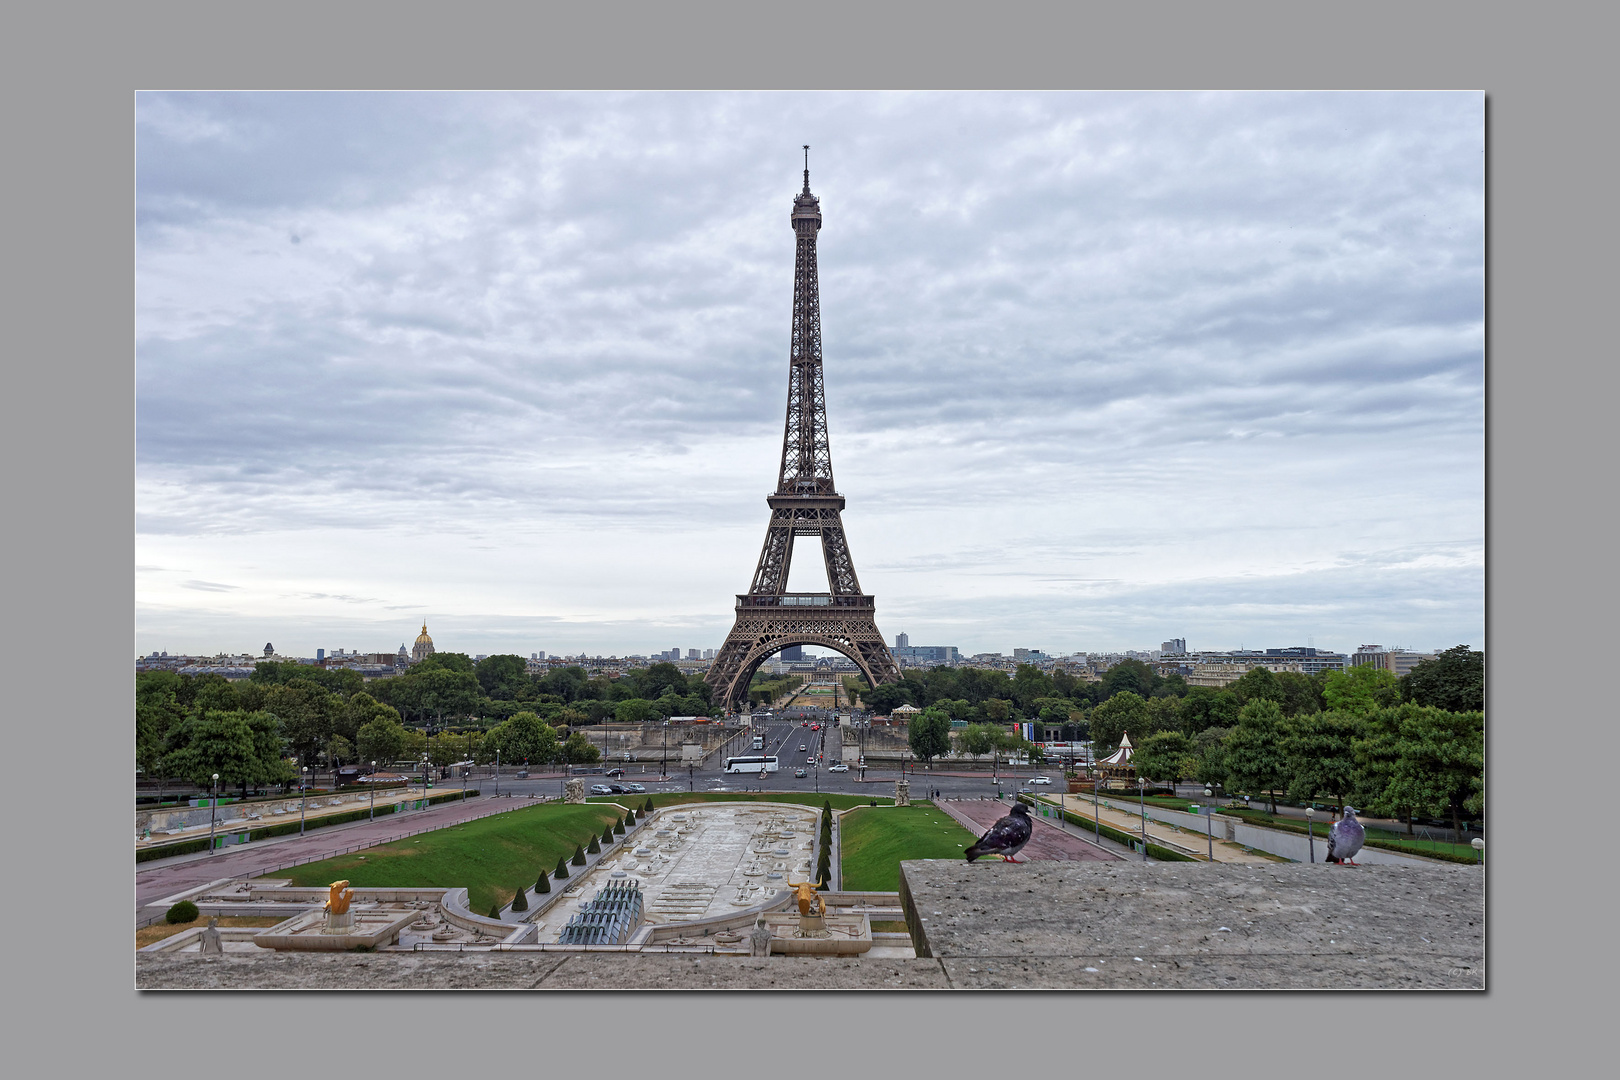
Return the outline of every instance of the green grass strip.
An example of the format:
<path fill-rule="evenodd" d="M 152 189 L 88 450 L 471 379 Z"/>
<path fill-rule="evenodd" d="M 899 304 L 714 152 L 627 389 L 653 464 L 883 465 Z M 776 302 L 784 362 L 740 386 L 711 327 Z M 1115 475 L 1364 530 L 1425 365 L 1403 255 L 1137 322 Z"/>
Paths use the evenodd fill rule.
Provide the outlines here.
<path fill-rule="evenodd" d="M 903 860 L 932 859 L 965 859 L 964 849 L 978 838 L 966 830 L 947 814 L 926 801 L 906 807 L 870 808 L 857 810 L 841 817 L 841 888 L 850 891 L 899 891 L 899 863 Z"/>
<path fill-rule="evenodd" d="M 548 803 L 495 815 L 332 858 L 273 872 L 269 877 L 289 879 L 298 886 L 323 886 L 345 878 L 355 887 L 467 887 L 470 907 L 475 913 L 485 913 L 496 903 L 504 906 L 514 898 L 516 886 L 533 884 L 542 868 L 550 872 L 560 857 L 572 857 L 576 846 L 583 844 L 618 817 L 617 809 L 591 804 Z"/>
<path fill-rule="evenodd" d="M 679 793 L 631 794 L 588 797 L 588 802 L 615 803 L 636 809 L 638 813 L 644 802 L 650 798 L 656 810 L 669 806 L 708 802 L 768 802 L 801 805 L 818 808 L 829 802 L 836 811 L 868 806 L 874 801 L 879 805 L 893 805 L 892 797 L 862 796 L 836 794 L 790 793 L 721 792 L 717 793 Z"/>

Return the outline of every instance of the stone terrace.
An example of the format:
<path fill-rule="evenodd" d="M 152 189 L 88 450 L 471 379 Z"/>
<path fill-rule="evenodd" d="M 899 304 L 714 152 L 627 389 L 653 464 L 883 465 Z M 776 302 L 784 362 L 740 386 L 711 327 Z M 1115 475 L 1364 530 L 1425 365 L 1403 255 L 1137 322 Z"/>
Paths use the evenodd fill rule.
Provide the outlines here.
<path fill-rule="evenodd" d="M 621 989 L 1366 988 L 1483 989 L 1484 875 L 1478 867 L 1156 864 L 1129 862 L 1039 862 L 1020 865 L 952 861 L 902 863 L 902 889 L 921 954 L 918 958 L 758 958 L 680 954 L 510 952 L 449 954 L 137 955 L 135 984 L 140 988 L 339 987 Z"/>

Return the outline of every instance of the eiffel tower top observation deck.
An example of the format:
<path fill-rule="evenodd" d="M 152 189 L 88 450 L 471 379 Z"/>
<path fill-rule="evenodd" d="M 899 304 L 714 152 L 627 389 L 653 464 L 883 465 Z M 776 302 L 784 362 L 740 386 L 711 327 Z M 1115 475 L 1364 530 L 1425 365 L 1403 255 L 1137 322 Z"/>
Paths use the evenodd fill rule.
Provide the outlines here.
<path fill-rule="evenodd" d="M 737 596 L 737 621 L 706 677 L 729 707 L 746 707 L 748 682 L 762 661 L 787 646 L 812 643 L 837 650 L 855 662 L 872 685 L 898 680 L 899 670 L 874 624 L 875 598 L 862 593 L 840 518 L 846 503 L 834 483 L 825 408 L 816 241 L 822 222 L 819 199 L 810 192 L 807 147 L 803 187 L 794 200 L 790 221 L 796 237 L 795 270 L 787 404 L 782 455 L 775 492 L 766 498 L 772 515 L 750 590 Z M 825 593 L 786 591 L 795 538 L 819 537 L 830 589 Z"/>

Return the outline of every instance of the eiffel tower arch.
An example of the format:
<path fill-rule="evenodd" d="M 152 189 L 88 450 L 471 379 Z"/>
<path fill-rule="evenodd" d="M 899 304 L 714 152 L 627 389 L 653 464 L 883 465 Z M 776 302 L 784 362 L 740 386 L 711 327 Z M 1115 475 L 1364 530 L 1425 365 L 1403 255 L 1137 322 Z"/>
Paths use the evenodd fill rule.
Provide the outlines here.
<path fill-rule="evenodd" d="M 854 662 L 872 686 L 900 680 L 899 670 L 875 623 L 875 597 L 861 592 L 842 523 L 845 500 L 836 490 L 831 464 L 824 395 L 816 240 L 822 221 L 818 198 L 809 192 L 807 148 L 803 190 L 795 197 L 790 222 L 796 237 L 796 252 L 788 395 L 782 455 L 776 491 L 766 498 L 771 514 L 764 543 L 749 592 L 737 596 L 735 624 L 705 677 L 716 698 L 732 710 L 747 707 L 747 686 L 761 663 L 790 645 L 816 645 L 839 652 Z M 786 590 L 796 538 L 819 538 L 830 589 L 826 592 L 790 592 Z"/>

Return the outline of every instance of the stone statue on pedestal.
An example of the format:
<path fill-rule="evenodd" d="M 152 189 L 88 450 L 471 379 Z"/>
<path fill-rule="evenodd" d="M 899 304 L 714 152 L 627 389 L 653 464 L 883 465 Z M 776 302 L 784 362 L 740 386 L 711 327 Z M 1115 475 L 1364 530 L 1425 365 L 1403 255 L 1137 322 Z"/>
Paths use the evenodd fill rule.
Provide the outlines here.
<path fill-rule="evenodd" d="M 210 916 L 207 926 L 202 930 L 200 940 L 200 953 L 206 955 L 219 955 L 223 953 L 222 938 L 217 926 L 218 920 L 216 916 Z"/>
<path fill-rule="evenodd" d="M 757 957 L 768 957 L 771 952 L 771 941 L 772 935 L 762 915 L 756 921 L 755 926 L 750 935 L 750 955 Z"/>
<path fill-rule="evenodd" d="M 900 806 L 910 806 L 909 784 L 909 780 L 905 779 L 898 779 L 896 783 L 895 805 Z"/>
<path fill-rule="evenodd" d="M 578 778 L 570 778 L 565 781 L 565 803 L 585 803 L 585 788 L 583 780 Z"/>

